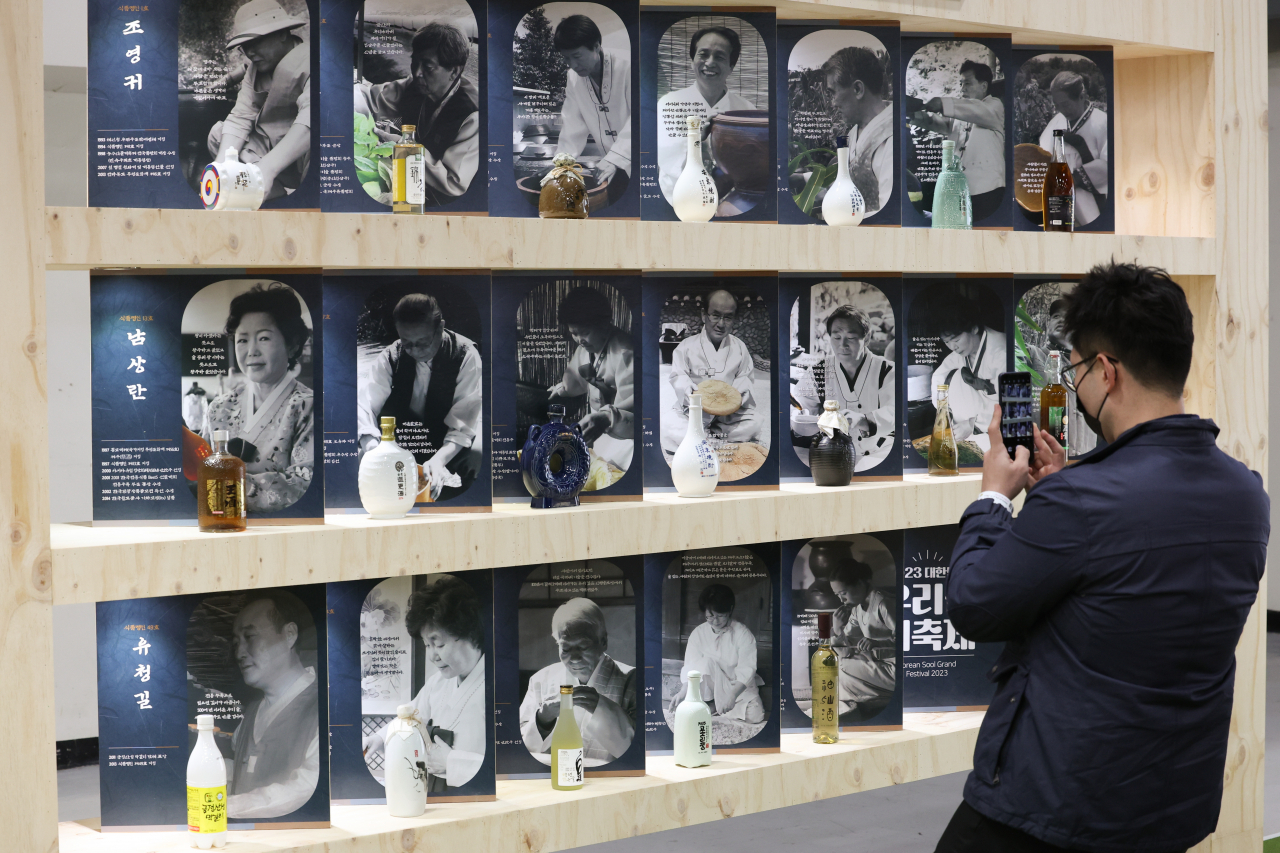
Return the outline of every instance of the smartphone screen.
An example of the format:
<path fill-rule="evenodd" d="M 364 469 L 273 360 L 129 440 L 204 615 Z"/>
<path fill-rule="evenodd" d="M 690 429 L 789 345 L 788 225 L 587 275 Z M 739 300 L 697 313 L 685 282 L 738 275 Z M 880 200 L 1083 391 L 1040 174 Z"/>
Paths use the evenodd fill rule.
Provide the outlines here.
<path fill-rule="evenodd" d="M 1005 447 L 1011 458 L 1015 457 L 1017 446 L 1026 446 L 1032 455 L 1035 451 L 1032 396 L 1033 392 L 1031 374 L 1023 371 L 1001 373 L 998 380 L 999 399 L 1002 411 L 1001 424 L 1001 433 Z"/>

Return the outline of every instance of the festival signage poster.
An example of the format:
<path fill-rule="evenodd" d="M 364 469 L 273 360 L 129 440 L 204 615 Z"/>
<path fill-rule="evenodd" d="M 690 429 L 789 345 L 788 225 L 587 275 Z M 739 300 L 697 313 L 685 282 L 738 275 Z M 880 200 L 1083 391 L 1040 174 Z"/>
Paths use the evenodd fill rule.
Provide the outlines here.
<path fill-rule="evenodd" d="M 196 715 L 214 716 L 214 741 L 228 765 L 227 810 L 228 830 L 329 827 L 330 807 L 327 686 L 328 682 L 324 584 L 100 602 L 96 611 L 101 807 L 102 831 L 185 831 L 187 824 L 186 766 L 197 738 Z"/>
<path fill-rule="evenodd" d="M 494 569 L 494 612 L 496 663 L 495 723 L 498 779 L 550 778 L 550 737 L 559 713 L 561 684 L 574 686 L 574 716 L 583 737 L 585 776 L 589 777 L 645 775 L 644 695 L 645 691 L 644 557 L 632 556 L 598 560 L 576 561 Z"/>
<path fill-rule="evenodd" d="M 646 743 L 649 754 L 671 754 L 674 748 L 673 733 L 675 710 L 688 691 L 687 673 L 693 669 L 702 675 L 702 697 L 712 709 L 712 746 L 716 753 L 764 753 L 780 751 L 779 696 L 779 544 L 764 544 L 645 555 L 646 586 L 645 634 L 647 646 L 646 713 Z"/>
<path fill-rule="evenodd" d="M 689 394 L 702 394 L 704 429 L 721 462 L 718 491 L 778 488 L 780 445 L 774 431 L 779 418 L 778 341 L 778 279 L 776 273 L 644 273 L 644 418 L 645 488 L 649 491 L 675 491 L 669 466 L 688 429 Z"/>
<path fill-rule="evenodd" d="M 899 324 L 902 312 L 900 276 L 847 274 L 781 274 L 779 281 L 781 296 L 778 351 L 782 357 L 779 375 L 788 377 L 788 397 L 779 414 L 778 434 L 789 439 L 790 452 L 785 447 L 779 455 L 781 482 L 812 482 L 808 451 L 819 436 L 818 421 L 827 400 L 834 400 L 848 423 L 855 447 L 854 481 L 902 479 L 902 458 L 898 436 L 901 422 L 902 390 L 896 374 L 901 361 Z"/>
<path fill-rule="evenodd" d="M 903 618 L 903 535 L 900 530 L 785 541 L 781 545 L 782 698 L 781 715 L 783 732 L 811 732 L 813 699 L 810 660 L 818 645 L 818 613 L 831 613 L 831 645 L 839 660 L 838 720 L 841 731 L 877 731 L 901 729 L 904 697 L 902 644 L 898 640 Z"/>
<path fill-rule="evenodd" d="M 94 273 L 90 283 L 92 367 L 94 483 L 93 516 L 94 524 L 197 524 L 196 491 L 199 461 L 210 450 L 214 430 L 229 431 L 228 451 L 246 462 L 245 502 L 248 524 L 323 523 L 324 485 L 318 439 L 323 433 L 321 286 L 319 273 L 234 270 L 193 274 Z"/>
<path fill-rule="evenodd" d="M 491 571 L 479 570 L 328 583 L 331 780 L 333 802 L 351 805 L 385 803 L 385 730 L 402 704 L 414 706 L 428 751 L 425 762 L 428 802 L 482 801 L 495 799 L 493 605 Z"/>
<path fill-rule="evenodd" d="M 779 222 L 791 224 L 823 224 L 822 201 L 838 173 L 837 136 L 847 136 L 849 149 L 848 164 L 850 175 L 866 206 L 860 226 L 900 225 L 902 215 L 900 197 L 901 122 L 897 117 L 901 107 L 896 92 L 900 54 L 900 28 L 893 22 L 813 21 L 778 21 L 777 91 L 787 93 L 778 103 L 780 177 L 778 211 Z"/>
<path fill-rule="evenodd" d="M 347 271 L 324 277 L 326 369 L 326 512 L 363 512 L 358 487 L 360 457 L 380 443 L 380 417 L 395 416 L 397 444 L 415 454 L 421 486 L 415 512 L 487 511 L 491 506 L 490 441 L 491 436 L 490 285 L 489 271 L 457 272 L 446 274 Z"/>
<path fill-rule="evenodd" d="M 487 208 L 486 172 L 487 4 L 482 0 L 326 0 L 319 32 L 320 76 L 325 97 L 319 111 L 321 176 L 318 196 L 322 210 L 344 212 L 392 212 L 393 145 L 402 138 L 404 125 L 415 125 L 415 139 L 424 146 L 424 213 L 485 215 Z"/>
<path fill-rule="evenodd" d="M 115 0 L 88 0 L 88 202 L 91 207 L 200 208 L 217 193 L 202 180 L 206 166 L 234 147 L 241 162 L 258 164 L 266 183 L 262 209 L 319 209 L 320 166 L 319 105 L 319 55 L 314 26 L 320 15 L 319 0 L 186 0 L 146 5 L 121 5 Z"/>

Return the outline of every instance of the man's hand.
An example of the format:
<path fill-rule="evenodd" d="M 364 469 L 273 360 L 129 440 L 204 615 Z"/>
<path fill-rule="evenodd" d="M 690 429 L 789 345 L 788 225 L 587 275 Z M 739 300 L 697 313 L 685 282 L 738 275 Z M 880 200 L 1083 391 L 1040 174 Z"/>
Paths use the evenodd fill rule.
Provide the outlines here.
<path fill-rule="evenodd" d="M 541 732 L 549 732 L 554 726 L 559 715 L 560 707 L 560 700 L 558 694 L 553 696 L 542 705 L 537 711 L 535 715 L 535 721 L 538 727 Z"/>
<path fill-rule="evenodd" d="M 1037 452 L 1033 461 L 1028 488 L 1033 487 L 1046 477 L 1066 467 L 1067 463 L 1067 451 L 1057 441 L 1051 433 L 1041 429 L 1037 429 L 1033 432 Z"/>
<path fill-rule="evenodd" d="M 385 741 L 380 733 L 374 733 L 363 738 L 362 742 L 363 752 L 364 755 L 381 755 L 385 750 Z"/>
<path fill-rule="evenodd" d="M 438 451 L 426 462 L 422 464 L 423 474 L 426 480 L 432 484 L 434 490 L 435 485 L 441 483 L 448 477 L 450 473 L 447 468 L 447 462 Z"/>
<path fill-rule="evenodd" d="M 1001 415 L 1001 407 L 996 405 L 987 432 L 990 445 L 983 458 L 982 491 L 993 491 L 1003 494 L 1011 500 L 1031 484 L 1030 454 L 1025 447 L 1019 446 L 1016 450 L 1015 458 L 1010 459 L 1000 431 Z"/>
<path fill-rule="evenodd" d="M 361 456 L 376 447 L 380 442 L 380 436 L 366 434 L 359 437 L 359 453 Z"/>
<path fill-rule="evenodd" d="M 618 170 L 618 165 L 606 160 L 600 160 L 595 170 L 597 181 L 603 185 L 613 178 Z"/>
<path fill-rule="evenodd" d="M 573 691 L 573 704 L 575 708 L 581 708 L 588 713 L 594 713 L 600 700 L 600 695 L 597 690 L 588 686 L 579 685 L 575 685 Z"/>
<path fill-rule="evenodd" d="M 611 424 L 611 417 L 609 411 L 600 411 L 590 412 L 580 420 L 579 424 L 585 442 L 590 445 L 607 431 Z"/>
<path fill-rule="evenodd" d="M 942 99 L 938 97 L 934 97 L 925 102 L 924 109 L 927 112 L 938 113 L 942 113 L 944 108 L 943 106 Z"/>

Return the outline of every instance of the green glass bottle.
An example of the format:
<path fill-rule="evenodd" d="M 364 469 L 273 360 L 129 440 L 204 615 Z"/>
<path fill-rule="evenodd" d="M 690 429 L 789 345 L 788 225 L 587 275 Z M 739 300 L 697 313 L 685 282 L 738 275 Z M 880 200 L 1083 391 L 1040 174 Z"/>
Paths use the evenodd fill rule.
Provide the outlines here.
<path fill-rule="evenodd" d="M 830 642 L 831 612 L 817 613 L 819 644 L 811 658 L 812 719 L 814 743 L 830 744 L 839 742 L 839 673 L 838 662 Z"/>
<path fill-rule="evenodd" d="M 939 385 L 937 410 L 928 452 L 928 471 L 930 475 L 949 476 L 958 475 L 958 450 L 954 436 L 954 424 L 948 400 L 949 385 Z"/>
<path fill-rule="evenodd" d="M 563 684 L 560 689 L 561 708 L 551 738 L 551 777 L 552 787 L 557 790 L 577 790 L 583 787 L 584 782 L 583 749 L 583 740 L 575 718 L 573 702 L 573 686 Z"/>
<path fill-rule="evenodd" d="M 955 144 L 953 140 L 944 140 L 942 144 L 942 169 L 938 175 L 933 196 L 932 228 L 957 229 L 972 229 L 972 208 L 970 191 L 967 179 L 960 167 L 955 155 Z"/>

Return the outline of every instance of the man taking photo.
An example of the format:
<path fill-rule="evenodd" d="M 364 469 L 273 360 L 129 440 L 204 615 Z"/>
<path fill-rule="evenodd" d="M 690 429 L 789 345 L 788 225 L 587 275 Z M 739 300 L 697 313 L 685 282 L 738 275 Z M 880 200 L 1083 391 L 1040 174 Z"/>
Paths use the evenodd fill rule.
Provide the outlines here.
<path fill-rule="evenodd" d="M 1235 673 L 1235 648 L 1258 591 L 1269 533 L 1269 501 L 1258 475 L 1216 448 L 1217 425 L 1183 411 L 1182 393 L 1192 360 L 1192 316 L 1182 290 L 1161 270 L 1115 263 L 1094 268 L 1066 298 L 1065 333 L 1074 346 L 1065 376 L 1088 423 L 1108 443 L 1067 468 L 1064 451 L 1046 432 L 1038 431 L 1034 461 L 1022 447 L 1011 460 L 1000 439 L 1000 407 L 991 419 L 981 495 L 963 516 L 948 586 L 951 622 L 968 640 L 1007 643 L 989 677 L 997 687 L 978 738 L 964 799 L 936 847 L 939 853 L 1078 850 L 1170 853 L 1194 846 L 1215 829 L 1220 809 Z M 1029 492 L 1016 520 L 1010 501 L 1025 489 Z"/>

